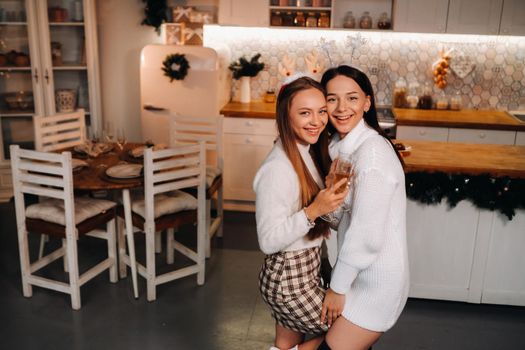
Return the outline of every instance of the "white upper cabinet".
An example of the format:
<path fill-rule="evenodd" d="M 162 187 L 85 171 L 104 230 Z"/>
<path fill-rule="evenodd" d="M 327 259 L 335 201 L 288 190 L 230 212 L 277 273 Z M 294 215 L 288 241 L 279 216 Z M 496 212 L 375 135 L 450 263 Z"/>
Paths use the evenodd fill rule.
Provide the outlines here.
<path fill-rule="evenodd" d="M 495 35 L 499 33 L 499 25 L 503 4 L 503 0 L 450 0 L 449 7 L 447 25 L 447 33 L 466 34 L 478 34 Z"/>
<path fill-rule="evenodd" d="M 499 30 L 499 34 L 506 35 L 518 35 L 525 36 L 525 1 L 521 0 L 504 0 L 503 8 Z"/>
<path fill-rule="evenodd" d="M 218 20 L 219 24 L 224 25 L 251 26 L 269 26 L 269 21 L 268 15 L 269 11 L 269 2 L 266 0 L 259 0 L 255 1 L 251 0 L 219 0 L 219 9 Z"/>
<path fill-rule="evenodd" d="M 394 3 L 395 9 L 394 11 L 395 17 L 393 21 L 395 31 L 425 33 L 443 33 L 446 31 L 447 13 L 449 0 L 399 0 Z"/>

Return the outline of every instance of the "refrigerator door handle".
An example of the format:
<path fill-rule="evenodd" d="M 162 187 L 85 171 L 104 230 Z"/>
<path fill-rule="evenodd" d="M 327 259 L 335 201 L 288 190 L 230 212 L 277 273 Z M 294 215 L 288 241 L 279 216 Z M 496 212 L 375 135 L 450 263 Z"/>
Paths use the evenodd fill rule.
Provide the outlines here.
<path fill-rule="evenodd" d="M 144 110 L 153 111 L 165 111 L 166 109 L 166 108 L 154 106 L 152 105 L 147 104 L 143 106 Z"/>

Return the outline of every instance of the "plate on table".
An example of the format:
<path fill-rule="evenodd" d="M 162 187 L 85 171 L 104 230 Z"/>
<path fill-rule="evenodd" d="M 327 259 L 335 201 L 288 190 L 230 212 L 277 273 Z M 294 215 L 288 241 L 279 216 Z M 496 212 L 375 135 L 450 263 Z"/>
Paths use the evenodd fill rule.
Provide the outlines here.
<path fill-rule="evenodd" d="M 77 172 L 89 166 L 89 164 L 85 161 L 80 159 L 72 158 L 72 168 L 73 172 Z"/>
<path fill-rule="evenodd" d="M 106 175 L 109 177 L 119 179 L 131 179 L 140 177 L 144 174 L 142 174 L 143 164 L 132 164 L 126 163 L 124 164 L 119 164 L 111 167 L 106 170 Z"/>

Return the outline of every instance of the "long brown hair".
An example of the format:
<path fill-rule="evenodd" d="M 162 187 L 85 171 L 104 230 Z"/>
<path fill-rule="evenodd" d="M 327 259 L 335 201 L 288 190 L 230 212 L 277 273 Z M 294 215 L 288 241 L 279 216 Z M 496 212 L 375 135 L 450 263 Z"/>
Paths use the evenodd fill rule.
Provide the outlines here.
<path fill-rule="evenodd" d="M 404 162 L 401 156 L 394 146 L 392 141 L 380 127 L 378 122 L 373 87 L 367 75 L 356 68 L 345 65 L 340 66 L 328 69 L 322 76 L 321 83 L 325 89 L 329 81 L 340 75 L 354 80 L 360 87 L 365 94 L 370 97 L 371 104 L 369 110 L 365 112 L 363 118 L 366 124 L 375 130 L 390 143 L 402 166 L 404 167 Z M 319 145 L 322 147 L 327 147 L 327 135 L 336 131 L 334 127 L 329 122 L 326 131 L 328 132 L 321 134 Z M 330 163 L 325 159 L 326 155 L 321 152 L 323 167 L 324 168 Z"/>
<path fill-rule="evenodd" d="M 279 135 L 281 141 L 285 152 L 292 165 L 299 180 L 301 196 L 301 206 L 305 207 L 309 205 L 320 190 L 309 171 L 304 162 L 297 146 L 297 138 L 292 128 L 289 115 L 291 103 L 296 94 L 301 91 L 311 89 L 317 89 L 325 95 L 325 90 L 321 84 L 314 80 L 308 77 L 301 77 L 288 84 L 282 86 L 277 99 L 276 110 L 276 116 Z M 327 223 L 318 218 L 315 226 L 309 232 L 307 236 L 311 241 L 321 236 L 327 236 L 329 232 Z"/>

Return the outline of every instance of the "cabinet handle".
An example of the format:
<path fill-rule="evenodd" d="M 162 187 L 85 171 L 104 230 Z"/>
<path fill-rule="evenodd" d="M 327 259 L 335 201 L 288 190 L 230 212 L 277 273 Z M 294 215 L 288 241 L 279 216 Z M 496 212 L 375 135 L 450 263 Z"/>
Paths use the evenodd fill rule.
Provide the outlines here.
<path fill-rule="evenodd" d="M 48 71 L 46 68 L 44 78 L 46 79 L 46 83 L 49 84 L 49 76 Z"/>
<path fill-rule="evenodd" d="M 165 111 L 166 109 L 162 107 L 158 107 L 153 105 L 149 105 L 147 104 L 143 106 L 144 110 L 153 111 Z"/>
<path fill-rule="evenodd" d="M 246 122 L 246 125 L 251 126 L 255 125 L 254 124 L 254 122 L 253 121 L 250 121 Z"/>
<path fill-rule="evenodd" d="M 251 144 L 253 142 L 252 138 L 247 138 L 246 141 L 247 144 Z"/>
<path fill-rule="evenodd" d="M 37 84 L 38 82 L 39 77 L 37 68 L 35 68 L 35 69 L 34 77 Z"/>
<path fill-rule="evenodd" d="M 424 130 L 419 130 L 418 134 L 419 132 L 419 135 L 426 135 L 426 131 Z"/>
<path fill-rule="evenodd" d="M 483 139 L 486 137 L 486 134 L 482 132 L 482 133 L 479 134 L 479 136 L 482 140 Z"/>

